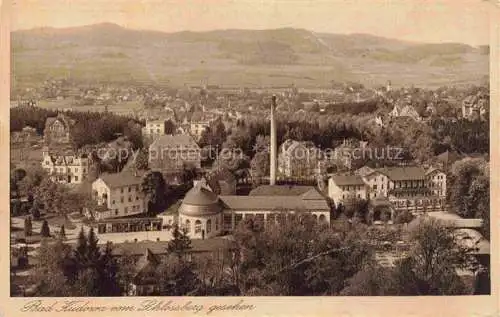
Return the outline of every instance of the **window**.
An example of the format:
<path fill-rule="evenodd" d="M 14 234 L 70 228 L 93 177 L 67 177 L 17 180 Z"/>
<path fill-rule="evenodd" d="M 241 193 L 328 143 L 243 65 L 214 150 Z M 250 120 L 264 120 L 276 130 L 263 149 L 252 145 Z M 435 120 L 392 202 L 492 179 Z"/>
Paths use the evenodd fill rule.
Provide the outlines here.
<path fill-rule="evenodd" d="M 75 168 L 75 173 L 78 173 L 78 168 Z"/>
<path fill-rule="evenodd" d="M 219 223 L 218 216 L 215 220 L 215 230 L 218 231 L 219 229 Z"/>
<path fill-rule="evenodd" d="M 234 219 L 235 227 L 243 218 L 242 214 L 236 214 L 234 215 Z"/>
<path fill-rule="evenodd" d="M 121 203 L 124 203 L 124 197 L 121 197 L 120 199 Z"/>
<path fill-rule="evenodd" d="M 131 190 L 131 187 L 128 187 L 128 191 L 130 194 Z"/>
<path fill-rule="evenodd" d="M 124 189 L 122 188 L 120 188 L 120 192 L 123 193 L 124 193 Z"/>
<path fill-rule="evenodd" d="M 124 209 L 124 213 L 128 213 L 128 207 L 125 207 Z"/>
<path fill-rule="evenodd" d="M 186 233 L 189 233 L 190 231 L 190 225 L 191 227 L 190 220 L 188 219 L 186 219 L 184 226 L 184 227 L 186 231 Z"/>
<path fill-rule="evenodd" d="M 128 198 L 128 202 L 132 202 L 132 197 L 129 196 Z"/>
<path fill-rule="evenodd" d="M 74 179 L 76 181 L 78 181 L 78 176 L 75 176 Z"/>
<path fill-rule="evenodd" d="M 223 226 L 224 230 L 232 230 L 232 215 L 230 214 L 223 214 Z M 216 225 L 217 227 L 217 223 L 216 221 Z"/>
<path fill-rule="evenodd" d="M 373 185 L 373 189 L 376 190 L 377 190 L 377 185 Z"/>
<path fill-rule="evenodd" d="M 202 224 L 200 220 L 196 220 L 195 223 L 195 234 L 201 233 L 202 228 Z"/>
<path fill-rule="evenodd" d="M 118 215 L 118 209 L 115 209 L 115 215 Z"/>
<path fill-rule="evenodd" d="M 206 223 L 206 232 L 209 233 L 210 233 L 211 229 L 211 219 L 208 219 Z"/>
<path fill-rule="evenodd" d="M 139 199 L 139 198 L 140 197 L 136 196 L 136 201 L 140 200 Z"/>
<path fill-rule="evenodd" d="M 86 168 L 83 168 L 83 173 L 86 173 Z"/>

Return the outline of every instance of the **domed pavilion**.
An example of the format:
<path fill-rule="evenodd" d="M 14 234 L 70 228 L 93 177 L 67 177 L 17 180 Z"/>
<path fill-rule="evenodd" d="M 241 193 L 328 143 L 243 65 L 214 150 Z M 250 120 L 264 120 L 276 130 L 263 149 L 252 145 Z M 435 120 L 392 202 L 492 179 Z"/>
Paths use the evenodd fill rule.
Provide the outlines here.
<path fill-rule="evenodd" d="M 200 181 L 187 193 L 179 208 L 179 216 L 178 221 L 181 228 L 186 228 L 190 238 L 201 239 L 213 237 L 220 234 L 222 225 L 222 205 L 220 204 L 218 196 L 207 187 L 203 181 Z"/>

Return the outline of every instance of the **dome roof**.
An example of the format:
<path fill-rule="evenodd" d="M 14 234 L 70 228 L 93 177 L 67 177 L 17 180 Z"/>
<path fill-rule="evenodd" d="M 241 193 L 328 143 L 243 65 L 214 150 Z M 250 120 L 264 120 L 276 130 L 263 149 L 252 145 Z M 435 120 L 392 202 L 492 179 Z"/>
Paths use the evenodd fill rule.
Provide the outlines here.
<path fill-rule="evenodd" d="M 179 213 L 189 216 L 199 216 L 212 214 L 220 212 L 222 209 L 217 195 L 207 188 L 200 182 L 193 187 L 186 195 L 179 209 Z"/>

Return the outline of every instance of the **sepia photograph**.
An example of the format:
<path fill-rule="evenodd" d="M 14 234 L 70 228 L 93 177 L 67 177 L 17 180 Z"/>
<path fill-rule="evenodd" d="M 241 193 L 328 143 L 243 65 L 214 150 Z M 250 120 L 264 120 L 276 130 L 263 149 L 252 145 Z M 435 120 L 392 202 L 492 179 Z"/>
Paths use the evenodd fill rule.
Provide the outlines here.
<path fill-rule="evenodd" d="M 9 255 L 10 297 L 40 299 L 26 302 L 23 312 L 44 312 L 42 298 L 111 297 L 219 297 L 310 296 L 315 297 L 492 295 L 490 201 L 490 99 L 491 13 L 498 9 L 493 1 L 384 1 L 380 0 L 334 1 L 233 1 L 113 0 L 107 1 L 17 0 L 10 3 L 10 89 L 9 135 L 2 137 L 9 153 Z M 141 310 L 175 310 L 168 299 L 141 301 Z M 91 311 L 87 301 L 59 302 L 62 311 Z"/>

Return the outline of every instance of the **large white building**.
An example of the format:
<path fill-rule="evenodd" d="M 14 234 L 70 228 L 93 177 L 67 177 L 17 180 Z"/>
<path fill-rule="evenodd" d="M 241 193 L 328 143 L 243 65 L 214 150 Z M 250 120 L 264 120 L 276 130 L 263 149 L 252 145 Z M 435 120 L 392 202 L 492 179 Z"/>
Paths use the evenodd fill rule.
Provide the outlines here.
<path fill-rule="evenodd" d="M 184 227 L 191 238 L 207 238 L 219 235 L 223 232 L 232 232 L 241 221 L 251 218 L 263 225 L 282 221 L 290 214 L 306 214 L 311 215 L 321 223 L 330 223 L 330 207 L 325 197 L 315 188 L 311 186 L 299 186 L 297 191 L 290 191 L 290 186 L 264 186 L 268 195 L 258 191 L 248 196 L 228 195 L 215 195 L 204 182 L 198 182 L 186 195 L 179 209 L 178 222 L 183 229 Z M 278 195 L 270 195 L 275 193 Z"/>
<path fill-rule="evenodd" d="M 52 181 L 64 184 L 79 184 L 87 178 L 89 172 L 90 164 L 87 154 L 78 154 L 73 151 L 57 153 L 49 151 L 47 147 L 42 152 L 42 167 L 48 174 L 52 180 Z"/>
<path fill-rule="evenodd" d="M 426 171 L 423 167 L 392 167 L 372 169 L 368 167 L 364 167 L 358 170 L 356 174 L 341 174 L 331 175 L 329 179 L 329 186 L 328 190 L 329 196 L 337 205 L 346 201 L 350 198 L 375 199 L 388 199 L 396 209 L 410 208 L 417 209 L 426 207 L 443 208 L 446 204 L 446 174 L 440 170 L 432 168 Z"/>
<path fill-rule="evenodd" d="M 175 128 L 174 122 L 170 119 L 159 119 L 155 120 L 146 120 L 146 126 L 142 128 L 142 134 L 145 139 L 153 140 L 158 137 L 162 135 L 171 134 Z"/>
<path fill-rule="evenodd" d="M 98 207 L 94 210 L 88 212 L 93 214 L 91 215 L 94 219 L 99 220 L 133 215 L 145 213 L 147 209 L 141 190 L 142 175 L 131 172 L 124 172 L 113 174 L 102 174 L 92 185 L 92 190 L 93 198 L 97 203 Z"/>

